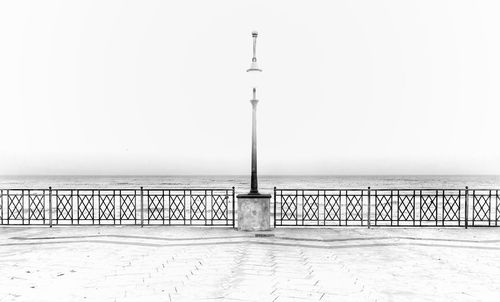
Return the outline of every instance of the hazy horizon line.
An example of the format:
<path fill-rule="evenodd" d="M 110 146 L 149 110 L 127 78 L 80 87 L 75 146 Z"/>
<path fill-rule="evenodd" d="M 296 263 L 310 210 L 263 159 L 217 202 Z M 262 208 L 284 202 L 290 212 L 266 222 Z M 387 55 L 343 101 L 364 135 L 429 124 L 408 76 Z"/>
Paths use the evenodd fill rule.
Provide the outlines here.
<path fill-rule="evenodd" d="M 0 174 L 0 177 L 20 177 L 27 176 L 34 177 L 32 176 L 47 177 L 64 177 L 70 176 L 83 177 L 87 176 L 114 177 L 120 176 L 151 177 L 159 177 L 186 176 L 246 176 L 250 177 L 250 174 Z M 299 173 L 295 174 L 259 174 L 259 176 L 500 176 L 500 174 L 422 174 L 418 173 L 412 174 L 369 174 L 371 173 L 363 174 L 310 174 L 306 173 L 302 174 Z"/>

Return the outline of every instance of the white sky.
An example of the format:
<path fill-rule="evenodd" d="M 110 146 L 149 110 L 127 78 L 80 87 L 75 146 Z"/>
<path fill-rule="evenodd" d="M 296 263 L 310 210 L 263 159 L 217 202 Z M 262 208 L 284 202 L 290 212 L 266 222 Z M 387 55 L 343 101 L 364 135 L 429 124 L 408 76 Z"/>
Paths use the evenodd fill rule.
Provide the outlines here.
<path fill-rule="evenodd" d="M 235 174 L 250 173 L 251 93 L 246 73 L 251 57 L 251 30 L 259 30 L 258 61 L 264 71 L 258 93 L 259 103 L 258 118 L 259 173 L 267 174 L 500 174 L 500 1 L 172 1 L 4 1 L 0 2 L 0 174 Z"/>

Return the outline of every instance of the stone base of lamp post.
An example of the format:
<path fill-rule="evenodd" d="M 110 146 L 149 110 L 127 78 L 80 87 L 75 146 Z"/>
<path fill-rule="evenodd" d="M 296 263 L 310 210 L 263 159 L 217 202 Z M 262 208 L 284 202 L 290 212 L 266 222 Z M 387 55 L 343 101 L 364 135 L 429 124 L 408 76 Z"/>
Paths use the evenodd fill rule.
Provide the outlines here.
<path fill-rule="evenodd" d="M 238 200 L 238 230 L 245 231 L 266 231 L 270 230 L 270 204 L 271 194 L 241 194 L 237 196 Z"/>

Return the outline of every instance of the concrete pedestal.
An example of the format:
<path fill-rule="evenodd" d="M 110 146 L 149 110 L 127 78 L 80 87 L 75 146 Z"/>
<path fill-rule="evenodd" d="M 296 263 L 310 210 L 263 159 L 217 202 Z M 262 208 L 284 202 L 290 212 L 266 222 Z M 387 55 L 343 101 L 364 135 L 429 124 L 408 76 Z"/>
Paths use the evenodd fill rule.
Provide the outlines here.
<path fill-rule="evenodd" d="M 237 196 L 238 200 L 238 230 L 245 231 L 265 231 L 270 230 L 270 204 L 271 194 L 241 194 Z"/>

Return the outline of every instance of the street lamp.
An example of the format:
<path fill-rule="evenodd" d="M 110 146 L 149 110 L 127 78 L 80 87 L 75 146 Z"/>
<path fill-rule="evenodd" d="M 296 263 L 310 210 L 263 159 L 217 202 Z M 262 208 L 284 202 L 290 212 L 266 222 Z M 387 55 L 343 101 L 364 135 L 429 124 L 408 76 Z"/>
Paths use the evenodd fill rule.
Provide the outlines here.
<path fill-rule="evenodd" d="M 258 33 L 254 31 L 252 32 L 253 44 L 253 55 L 251 65 L 247 72 L 252 81 L 252 98 L 250 101 L 252 105 L 252 137 L 251 170 L 251 181 L 250 192 L 247 194 L 242 194 L 238 195 L 238 229 L 248 231 L 261 231 L 270 229 L 270 194 L 261 194 L 258 190 L 257 165 L 257 144 L 256 113 L 258 101 L 256 97 L 256 85 L 255 83 L 262 70 L 258 67 L 256 53 L 256 45 Z"/>
<path fill-rule="evenodd" d="M 259 75 L 262 71 L 258 66 L 257 62 L 256 53 L 256 45 L 258 33 L 257 31 L 252 31 L 253 45 L 253 55 L 251 65 L 247 72 L 250 77 L 251 83 L 252 81 L 253 96 L 250 101 L 252 105 L 252 146 L 251 169 L 251 187 L 249 195 L 259 195 L 258 189 L 257 166 L 257 144 L 256 121 L 256 113 L 258 101 L 256 98 L 256 87 Z"/>

